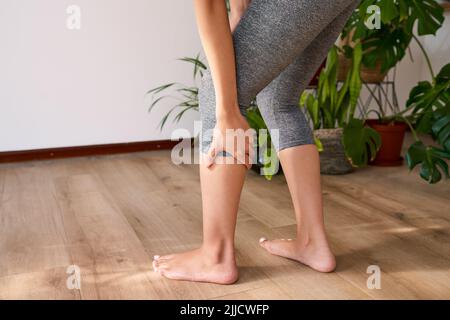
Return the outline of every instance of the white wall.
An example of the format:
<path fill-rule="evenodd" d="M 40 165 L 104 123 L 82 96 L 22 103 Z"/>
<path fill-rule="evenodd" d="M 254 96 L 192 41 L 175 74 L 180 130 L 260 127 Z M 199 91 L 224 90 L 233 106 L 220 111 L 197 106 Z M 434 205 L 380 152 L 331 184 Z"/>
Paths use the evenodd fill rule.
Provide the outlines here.
<path fill-rule="evenodd" d="M 170 124 L 162 133 L 156 128 L 168 103 L 151 114 L 147 113 L 148 101 L 144 93 L 151 88 L 167 82 L 177 81 L 191 83 L 192 71 L 188 65 L 175 60 L 179 57 L 195 55 L 201 48 L 197 34 L 191 1 L 127 0 L 0 0 L 0 151 L 22 150 L 57 147 L 168 139 L 174 126 Z M 404 104 L 412 87 L 419 81 L 429 79 L 425 63 L 416 45 L 412 45 L 414 63 L 407 57 L 398 65 L 397 86 L 400 104 Z M 430 52 L 436 72 L 450 60 L 450 17 L 447 11 L 445 24 L 436 37 L 427 37 L 422 41 Z M 72 4 L 79 5 L 82 10 L 82 30 L 72 32 L 66 28 L 66 8 Z M 192 130 L 193 120 L 198 118 L 198 113 L 189 113 L 178 126 Z"/>
<path fill-rule="evenodd" d="M 192 78 L 191 67 L 175 60 L 182 56 L 192 56 L 201 49 L 196 29 L 192 1 L 119 0 L 0 0 L 0 151 L 5 151 L 166 139 L 170 137 L 172 125 L 161 133 L 157 128 L 164 108 L 157 109 L 155 113 L 148 114 L 148 102 L 144 97 L 148 89 L 167 82 L 178 81 L 190 83 Z M 82 28 L 78 31 L 68 30 L 66 26 L 66 8 L 72 4 L 80 6 L 82 11 Z M 198 113 L 186 115 L 180 126 L 191 129 Z"/>

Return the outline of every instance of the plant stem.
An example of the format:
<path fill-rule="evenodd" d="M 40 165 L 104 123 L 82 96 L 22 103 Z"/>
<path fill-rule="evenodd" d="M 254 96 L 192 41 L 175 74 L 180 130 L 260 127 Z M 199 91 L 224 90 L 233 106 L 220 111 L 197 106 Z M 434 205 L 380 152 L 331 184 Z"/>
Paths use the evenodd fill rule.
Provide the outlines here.
<path fill-rule="evenodd" d="M 415 140 L 416 141 L 420 141 L 420 139 L 419 139 L 417 134 L 411 123 L 406 117 L 402 117 L 403 119 L 409 127 L 412 133 Z"/>
<path fill-rule="evenodd" d="M 421 50 L 425 58 L 431 75 L 433 80 L 435 79 L 435 73 L 434 73 L 430 58 L 429 57 L 424 47 L 416 36 L 413 34 L 412 36 L 417 43 Z"/>
<path fill-rule="evenodd" d="M 386 115 L 385 115 L 382 103 L 376 96 L 375 93 L 370 87 L 367 83 L 364 83 L 364 85 L 369 92 L 373 99 L 375 100 L 379 107 L 381 115 L 381 118 L 385 118 Z"/>

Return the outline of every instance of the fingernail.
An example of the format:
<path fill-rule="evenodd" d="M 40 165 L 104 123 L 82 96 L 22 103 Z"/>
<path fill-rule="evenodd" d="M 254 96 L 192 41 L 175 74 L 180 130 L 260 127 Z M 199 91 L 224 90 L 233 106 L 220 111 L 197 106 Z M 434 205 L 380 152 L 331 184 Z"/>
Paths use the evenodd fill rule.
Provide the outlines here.
<path fill-rule="evenodd" d="M 157 260 L 161 257 L 159 255 L 155 255 L 153 258 L 155 260 Z"/>
<path fill-rule="evenodd" d="M 267 240 L 267 239 L 263 237 L 259 239 L 259 243 L 262 243 Z"/>

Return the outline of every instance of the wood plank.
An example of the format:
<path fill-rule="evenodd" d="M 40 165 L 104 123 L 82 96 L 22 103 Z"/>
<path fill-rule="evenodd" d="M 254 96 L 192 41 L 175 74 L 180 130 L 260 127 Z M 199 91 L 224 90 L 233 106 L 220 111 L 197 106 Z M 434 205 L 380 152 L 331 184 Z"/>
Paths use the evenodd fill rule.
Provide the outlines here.
<path fill-rule="evenodd" d="M 172 165 L 168 150 L 101 157 L 76 158 L 0 165 L 0 299 L 264 299 L 450 299 L 450 188 L 448 180 L 431 187 L 404 167 L 390 168 L 369 167 L 344 176 L 322 176 L 326 222 L 332 246 L 338 257 L 338 268 L 334 274 L 320 274 L 296 262 L 270 255 L 259 246 L 258 239 L 262 236 L 272 238 L 295 236 L 295 220 L 289 193 L 283 176 L 277 176 L 270 182 L 250 171 L 243 191 L 236 236 L 237 258 L 240 274 L 237 284 L 229 286 L 172 281 L 163 278 L 150 270 L 152 256 L 192 249 L 200 245 L 202 222 L 198 165 Z M 80 291 L 66 289 L 66 268 L 73 263 L 81 268 L 82 287 Z M 380 265 L 382 273 L 382 290 L 367 289 L 367 267 L 372 264 Z"/>
<path fill-rule="evenodd" d="M 101 186 L 100 182 L 93 176 L 87 174 L 64 178 L 60 178 L 55 181 L 57 198 L 64 218 L 65 227 L 68 244 L 76 248 L 71 250 L 73 264 L 78 265 L 83 273 L 81 295 L 83 299 L 97 298 L 102 299 L 132 299 L 136 298 L 147 299 L 155 299 L 163 297 L 168 292 L 159 281 L 151 281 L 154 274 L 150 272 L 151 259 L 140 243 L 133 230 Z"/>

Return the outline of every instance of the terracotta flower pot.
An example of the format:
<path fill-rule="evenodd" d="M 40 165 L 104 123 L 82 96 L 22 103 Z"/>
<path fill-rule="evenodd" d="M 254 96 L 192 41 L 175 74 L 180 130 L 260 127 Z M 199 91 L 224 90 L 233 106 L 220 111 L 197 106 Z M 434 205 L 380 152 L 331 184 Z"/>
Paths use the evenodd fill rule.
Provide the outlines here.
<path fill-rule="evenodd" d="M 323 129 L 315 130 L 314 133 L 315 137 L 321 141 L 324 150 L 320 154 L 320 160 L 321 172 L 322 174 L 331 175 L 345 174 L 353 171 L 353 168 L 346 156 L 342 140 L 343 128 L 338 128 L 336 129 Z"/>
<path fill-rule="evenodd" d="M 311 80 L 309 84 L 309 87 L 317 87 L 318 85 L 319 79 L 321 72 L 325 67 L 326 66 L 326 62 L 327 60 L 325 59 L 320 66 Z"/>
<path fill-rule="evenodd" d="M 381 123 L 376 119 L 370 119 L 366 121 L 368 125 L 379 133 L 381 138 L 382 144 L 380 149 L 375 159 L 369 163 L 372 165 L 381 166 L 398 166 L 402 165 L 403 161 L 401 154 L 404 138 L 405 132 L 407 128 L 406 124 L 402 122 Z"/>

